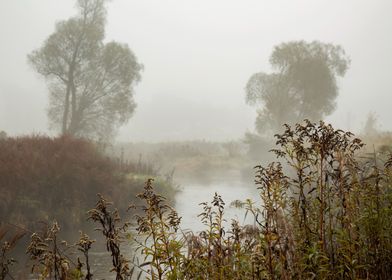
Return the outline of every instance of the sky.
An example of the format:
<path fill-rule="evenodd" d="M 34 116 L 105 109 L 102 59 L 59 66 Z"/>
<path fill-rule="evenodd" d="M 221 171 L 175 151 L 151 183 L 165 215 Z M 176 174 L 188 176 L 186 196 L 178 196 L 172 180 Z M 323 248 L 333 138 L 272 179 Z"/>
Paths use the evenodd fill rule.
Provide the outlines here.
<path fill-rule="evenodd" d="M 256 109 L 245 104 L 245 85 L 252 74 L 262 71 L 271 71 L 268 60 L 274 46 L 292 40 L 318 41 L 342 45 L 351 60 L 351 65 L 345 77 L 338 82 L 340 88 L 336 111 L 326 119 L 338 127 L 359 132 L 369 112 L 376 113 L 381 130 L 392 130 L 392 93 L 391 89 L 392 41 L 392 0 L 370 1 L 366 0 L 164 0 L 113 0 L 108 3 L 108 15 L 105 40 L 127 43 L 143 65 L 142 80 L 135 88 L 136 109 L 132 118 L 119 131 L 117 141 L 140 141 L 151 142 L 198 139 L 217 141 L 234 140 L 242 138 L 245 132 L 254 130 Z M 41 46 L 46 38 L 53 32 L 55 23 L 76 14 L 75 2 L 71 0 L 0 0 L 0 130 L 6 131 L 8 135 L 45 134 L 54 135 L 54 131 L 49 130 L 46 112 L 48 105 L 48 93 L 44 79 L 35 73 L 27 61 L 26 55 Z"/>

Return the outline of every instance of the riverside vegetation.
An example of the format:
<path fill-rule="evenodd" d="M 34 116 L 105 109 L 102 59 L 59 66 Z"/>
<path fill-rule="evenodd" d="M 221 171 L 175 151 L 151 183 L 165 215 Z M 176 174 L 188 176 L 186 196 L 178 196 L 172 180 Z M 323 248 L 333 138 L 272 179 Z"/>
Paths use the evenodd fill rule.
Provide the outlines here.
<path fill-rule="evenodd" d="M 230 206 L 244 208 L 244 214 L 253 216 L 253 224 L 243 225 L 232 219 L 230 227 L 225 228 L 225 203 L 217 193 L 211 203 L 201 203 L 202 212 L 199 216 L 206 228 L 198 233 L 181 231 L 181 220 L 174 208 L 170 207 L 164 197 L 155 192 L 152 179 L 147 180 L 143 192 L 137 196 L 143 203 L 128 207 L 138 210 L 130 223 L 121 221 L 119 213 L 103 196 L 99 196 L 96 207 L 88 212 L 89 219 L 96 223 L 106 240 L 106 250 L 111 253 L 114 278 L 119 279 L 260 279 L 390 279 L 392 272 L 392 190 L 391 178 L 392 156 L 375 152 L 370 156 L 360 153 L 363 143 L 349 132 L 338 130 L 322 122 L 317 124 L 306 121 L 293 127 L 286 125 L 283 133 L 277 136 L 276 149 L 272 150 L 279 160 L 268 165 L 255 167 L 256 173 L 255 182 L 260 193 L 260 202 L 246 201 L 233 201 Z M 43 279 L 94 279 L 94 274 L 89 262 L 89 252 L 94 241 L 82 232 L 79 242 L 73 245 L 59 242 L 57 237 L 59 228 L 56 222 L 44 232 L 32 234 L 27 252 L 33 262 L 34 271 Z M 1 280 L 8 276 L 13 262 L 8 256 L 20 233 L 9 240 L 2 233 Z M 127 240 L 132 240 L 137 252 L 131 260 L 125 257 L 122 247 Z M 81 254 L 76 260 L 69 252 L 77 248 Z"/>
<path fill-rule="evenodd" d="M 55 219 L 61 224 L 62 232 L 72 235 L 79 229 L 85 229 L 85 210 L 91 208 L 95 203 L 96 193 L 101 193 L 119 205 L 125 205 L 119 208 L 121 214 L 125 213 L 130 197 L 135 197 L 143 188 L 146 178 L 159 175 L 152 166 L 141 161 L 135 162 L 126 162 L 120 159 L 109 158 L 103 151 L 102 147 L 90 141 L 67 136 L 57 137 L 38 136 L 12 137 L 6 137 L 0 141 L 0 221 L 24 226 L 34 231 L 40 228 L 36 221 L 43 221 L 48 222 Z M 169 199 L 173 199 L 175 192 L 172 182 L 165 178 L 158 178 L 157 182 L 160 192 L 165 192 Z"/>

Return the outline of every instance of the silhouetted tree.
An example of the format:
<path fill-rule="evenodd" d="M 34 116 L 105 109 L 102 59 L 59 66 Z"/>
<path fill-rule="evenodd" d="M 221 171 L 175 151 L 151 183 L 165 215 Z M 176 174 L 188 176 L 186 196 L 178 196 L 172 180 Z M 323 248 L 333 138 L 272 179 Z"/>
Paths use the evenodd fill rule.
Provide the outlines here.
<path fill-rule="evenodd" d="M 367 117 L 366 121 L 362 130 L 362 133 L 365 137 L 374 136 L 379 132 L 377 116 L 376 115 L 374 112 L 369 112 L 367 116 Z"/>
<path fill-rule="evenodd" d="M 0 141 L 2 139 L 6 139 L 7 137 L 7 133 L 4 131 L 0 131 Z"/>
<path fill-rule="evenodd" d="M 283 43 L 275 47 L 269 60 L 274 72 L 269 74 L 262 72 L 252 75 L 246 86 L 246 101 L 251 105 L 261 105 L 256 121 L 256 129 L 261 135 L 271 131 L 276 132 L 285 123 L 294 123 L 304 119 L 319 120 L 332 113 L 335 108 L 335 100 L 338 94 L 338 88 L 335 77 L 344 75 L 349 66 L 350 61 L 341 47 L 316 41 L 309 43 L 302 41 L 293 42 Z"/>
<path fill-rule="evenodd" d="M 32 52 L 28 57 L 35 70 L 46 78 L 49 87 L 50 97 L 48 115 L 52 125 L 61 129 L 62 134 L 82 136 L 98 139 L 105 139 L 113 133 L 118 125 L 125 123 L 130 117 L 135 108 L 133 97 L 133 84 L 140 80 L 140 72 L 142 68 L 128 45 L 115 42 L 103 43 L 106 17 L 105 0 L 77 0 L 77 6 L 79 11 L 78 15 L 67 20 L 58 22 L 54 33 L 48 37 L 41 48 Z"/>

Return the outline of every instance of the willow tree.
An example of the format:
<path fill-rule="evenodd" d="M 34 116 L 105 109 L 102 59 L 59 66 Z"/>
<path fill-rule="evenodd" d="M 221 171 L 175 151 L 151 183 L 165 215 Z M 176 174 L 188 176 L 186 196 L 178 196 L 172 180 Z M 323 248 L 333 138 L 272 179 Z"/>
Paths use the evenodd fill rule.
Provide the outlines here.
<path fill-rule="evenodd" d="M 42 47 L 32 52 L 27 58 L 37 72 L 45 77 L 48 85 L 50 97 L 49 102 L 48 116 L 52 126 L 60 130 L 62 134 L 87 137 L 97 139 L 106 139 L 115 132 L 118 126 L 125 123 L 131 116 L 135 108 L 135 103 L 133 97 L 133 85 L 140 80 L 140 72 L 142 67 L 128 45 L 115 42 L 104 43 L 106 15 L 105 0 L 77 0 L 78 14 L 70 19 L 58 22 L 54 32 L 45 41 Z"/>
<path fill-rule="evenodd" d="M 333 112 L 336 106 L 335 100 L 338 95 L 337 77 L 343 77 L 349 67 L 350 61 L 342 47 L 316 41 L 309 43 L 302 41 L 283 43 L 275 47 L 270 57 L 270 63 L 274 72 L 270 73 L 261 72 L 252 75 L 246 86 L 246 100 L 251 105 L 258 106 L 258 115 L 256 121 L 256 130 L 261 134 L 268 132 L 277 132 L 285 122 L 292 124 L 301 121 L 306 118 L 315 121 L 321 120 Z"/>

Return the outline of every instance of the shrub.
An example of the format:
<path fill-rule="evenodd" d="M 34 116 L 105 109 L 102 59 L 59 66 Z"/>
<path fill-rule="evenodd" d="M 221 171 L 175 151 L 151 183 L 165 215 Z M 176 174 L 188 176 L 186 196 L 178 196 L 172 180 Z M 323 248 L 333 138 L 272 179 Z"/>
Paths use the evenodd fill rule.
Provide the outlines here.
<path fill-rule="evenodd" d="M 125 179 L 110 159 L 98 152 L 94 144 L 86 140 L 67 137 L 52 138 L 43 136 L 25 137 L 0 139 L 0 220 L 24 225 L 30 227 L 38 220 L 49 221 L 56 218 L 65 230 L 78 228 L 85 219 L 85 210 L 94 205 L 96 193 L 102 193 L 109 196 L 117 202 L 125 190 Z"/>

